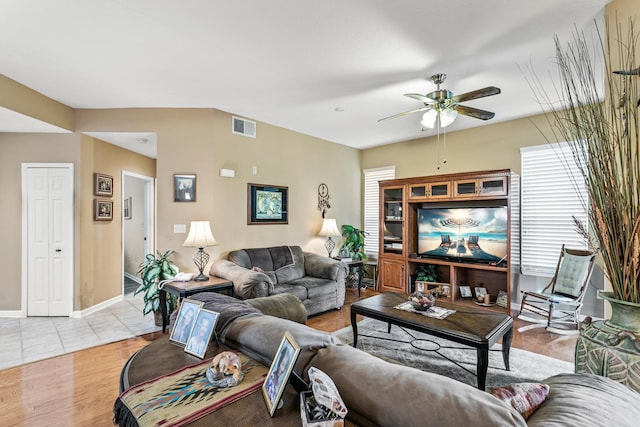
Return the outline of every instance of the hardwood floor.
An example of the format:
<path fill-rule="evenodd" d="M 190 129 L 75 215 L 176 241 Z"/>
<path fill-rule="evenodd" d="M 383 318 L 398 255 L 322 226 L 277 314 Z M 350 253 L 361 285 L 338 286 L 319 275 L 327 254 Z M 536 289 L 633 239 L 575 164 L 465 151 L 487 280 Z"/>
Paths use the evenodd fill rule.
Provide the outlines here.
<path fill-rule="evenodd" d="M 112 405 L 119 392 L 118 387 L 121 368 L 131 355 L 161 335 L 160 332 L 146 335 L 64 355 L 0 371 L 0 426 L 112 426 Z M 520 334 L 514 330 L 513 347 L 519 348 L 572 362 L 576 338 L 556 335 L 541 329 L 534 329 Z M 307 321 L 310 327 L 331 332 L 350 325 L 349 303 L 358 300 L 357 289 L 348 289 L 345 306 L 340 310 L 312 317 Z M 375 294 L 372 290 L 362 291 L 361 299 Z M 516 329 L 523 324 L 516 320 Z"/>

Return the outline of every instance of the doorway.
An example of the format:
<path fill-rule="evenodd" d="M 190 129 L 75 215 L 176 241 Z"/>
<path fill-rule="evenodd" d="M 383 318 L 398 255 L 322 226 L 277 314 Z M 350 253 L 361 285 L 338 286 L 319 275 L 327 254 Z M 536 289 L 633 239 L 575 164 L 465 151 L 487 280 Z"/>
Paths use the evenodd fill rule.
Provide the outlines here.
<path fill-rule="evenodd" d="M 73 292 L 74 274 L 73 270 L 74 250 L 74 215 L 73 204 L 74 182 L 74 169 L 72 163 L 22 163 L 22 241 L 24 242 L 22 250 L 22 312 L 27 316 L 71 316 L 73 308 Z"/>
<path fill-rule="evenodd" d="M 123 209 L 122 216 L 122 240 L 123 244 L 122 253 L 122 294 L 126 295 L 134 291 L 142 282 L 137 273 L 140 264 L 144 261 L 146 254 L 154 252 L 154 226 L 155 210 L 154 197 L 155 191 L 154 178 L 126 171 L 122 171 L 122 193 L 123 197 L 122 204 Z"/>

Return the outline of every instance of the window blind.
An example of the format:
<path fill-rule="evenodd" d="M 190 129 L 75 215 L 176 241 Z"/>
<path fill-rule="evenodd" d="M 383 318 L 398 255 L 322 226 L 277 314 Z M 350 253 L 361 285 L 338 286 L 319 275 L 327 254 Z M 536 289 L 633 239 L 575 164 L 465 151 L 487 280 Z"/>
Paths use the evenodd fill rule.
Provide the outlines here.
<path fill-rule="evenodd" d="M 521 261 L 522 273 L 541 276 L 552 276 L 556 267 L 562 244 L 570 248 L 582 249 L 586 248 L 586 242 L 575 230 L 574 216 L 588 228 L 587 208 L 588 204 L 588 195 L 585 183 L 579 170 L 575 164 L 570 147 L 564 143 L 521 148 L 521 231 Z"/>
<path fill-rule="evenodd" d="M 364 178 L 364 214 L 365 248 L 365 253 L 369 255 L 377 256 L 379 247 L 379 190 L 378 181 L 382 180 L 395 179 L 395 166 L 388 166 L 379 168 L 363 170 Z"/>

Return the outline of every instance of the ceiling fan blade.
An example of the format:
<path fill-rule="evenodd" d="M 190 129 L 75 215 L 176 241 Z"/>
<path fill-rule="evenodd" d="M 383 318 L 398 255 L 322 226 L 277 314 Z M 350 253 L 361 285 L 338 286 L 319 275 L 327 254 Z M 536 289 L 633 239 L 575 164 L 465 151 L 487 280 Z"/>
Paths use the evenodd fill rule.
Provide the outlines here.
<path fill-rule="evenodd" d="M 387 117 L 379 119 L 378 122 L 403 116 L 431 109 L 433 107 L 429 106 L 425 106 L 420 108 L 404 112 Z"/>
<path fill-rule="evenodd" d="M 451 99 L 455 102 L 462 102 L 484 97 L 494 95 L 500 94 L 501 90 L 496 87 L 491 86 L 465 93 L 458 95 L 453 96 Z"/>
<path fill-rule="evenodd" d="M 408 93 L 403 95 L 417 100 L 427 104 L 432 104 L 436 101 L 435 100 L 424 95 L 412 93 Z"/>
<path fill-rule="evenodd" d="M 466 106 L 460 105 L 453 107 L 458 113 L 479 119 L 483 120 L 487 120 L 492 119 L 495 115 L 495 113 Z"/>

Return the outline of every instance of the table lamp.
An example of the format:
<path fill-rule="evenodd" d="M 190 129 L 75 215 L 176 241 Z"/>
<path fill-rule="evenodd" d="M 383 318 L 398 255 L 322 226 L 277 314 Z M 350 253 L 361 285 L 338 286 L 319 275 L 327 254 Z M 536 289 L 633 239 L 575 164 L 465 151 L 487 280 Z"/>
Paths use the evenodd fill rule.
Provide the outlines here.
<path fill-rule="evenodd" d="M 212 233 L 209 221 L 191 221 L 189 233 L 182 246 L 185 247 L 197 247 L 198 251 L 194 254 L 193 259 L 194 262 L 199 271 L 199 275 L 192 280 L 197 281 L 205 281 L 209 280 L 209 277 L 204 275 L 203 271 L 209 261 L 210 255 L 203 251 L 204 247 L 219 245 L 212 234 Z"/>
<path fill-rule="evenodd" d="M 332 237 L 339 237 L 342 235 L 339 230 L 336 223 L 335 219 L 324 218 L 323 221 L 322 227 L 319 233 L 319 236 L 327 237 L 327 240 L 325 244 L 325 247 L 328 253 L 328 257 L 331 257 L 331 253 L 335 247 L 335 242 L 333 242 Z"/>

